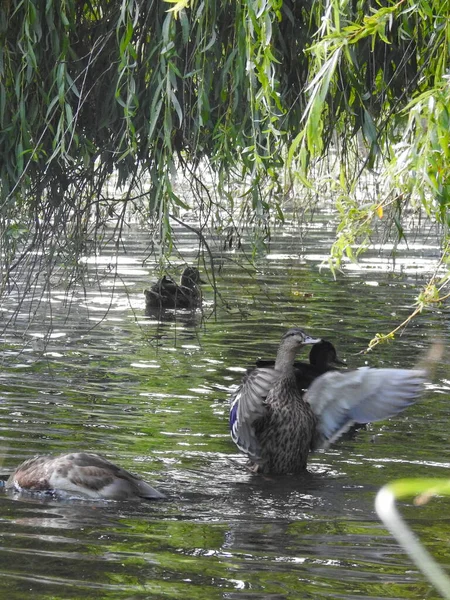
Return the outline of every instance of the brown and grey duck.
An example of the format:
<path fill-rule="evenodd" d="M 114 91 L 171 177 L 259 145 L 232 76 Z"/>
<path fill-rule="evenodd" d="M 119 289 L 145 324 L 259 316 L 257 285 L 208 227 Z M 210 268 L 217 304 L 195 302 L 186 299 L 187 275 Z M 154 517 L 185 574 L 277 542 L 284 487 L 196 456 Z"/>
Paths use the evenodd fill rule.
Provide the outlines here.
<path fill-rule="evenodd" d="M 148 499 L 161 499 L 166 497 L 140 478 L 112 463 L 100 455 L 82 452 L 53 456 L 36 456 L 25 461 L 12 473 L 5 485 L 6 489 L 21 492 L 26 491 L 30 492 L 51 493 L 57 496 L 61 494 L 91 499 L 107 499 L 120 500 L 137 498 Z"/>
<path fill-rule="evenodd" d="M 265 473 L 295 473 L 306 469 L 309 451 L 326 447 L 337 439 L 355 423 L 364 423 L 378 421 L 396 415 L 418 399 L 423 389 L 427 376 L 427 369 L 376 369 L 365 367 L 350 371 L 329 371 L 317 377 L 303 395 L 298 388 L 293 365 L 296 353 L 302 346 L 320 341 L 307 336 L 301 329 L 292 328 L 282 337 L 274 368 L 257 368 L 245 377 L 241 385 L 231 398 L 230 422 L 231 436 L 240 450 L 249 457 L 252 470 Z"/>
<path fill-rule="evenodd" d="M 146 310 L 166 308 L 194 308 L 200 304 L 201 300 L 201 293 L 200 284 L 205 283 L 201 278 L 198 269 L 194 267 L 187 267 L 183 272 L 181 276 L 180 284 L 178 284 L 166 275 L 156 282 L 151 288 L 144 291 L 146 302 Z"/>

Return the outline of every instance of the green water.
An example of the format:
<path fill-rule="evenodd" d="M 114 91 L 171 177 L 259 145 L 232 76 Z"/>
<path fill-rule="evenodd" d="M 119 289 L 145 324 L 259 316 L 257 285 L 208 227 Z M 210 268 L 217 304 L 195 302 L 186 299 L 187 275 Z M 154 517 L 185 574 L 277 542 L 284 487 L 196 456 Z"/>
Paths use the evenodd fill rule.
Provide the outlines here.
<path fill-rule="evenodd" d="M 74 295 L 68 317 L 64 288 L 57 285 L 52 293 L 52 337 L 44 348 L 40 340 L 50 317 L 48 302 L 38 307 L 39 318 L 30 325 L 29 315 L 36 305 L 31 297 L 23 306 L 14 325 L 3 335 L 1 348 L 0 413 L 2 475 L 6 477 L 15 465 L 32 454 L 82 450 L 96 451 L 144 477 L 168 495 L 169 502 L 95 503 L 0 495 L 0 594 L 10 599 L 129 598 L 217 599 L 426 598 L 438 597 L 379 523 L 373 508 L 376 491 L 389 480 L 409 476 L 446 476 L 450 462 L 448 435 L 449 396 L 448 357 L 440 364 L 434 385 L 420 403 L 395 419 L 373 426 L 311 458 L 309 472 L 297 477 L 257 477 L 249 474 L 228 435 L 228 395 L 257 357 L 274 357 L 281 334 L 292 325 L 302 326 L 309 334 L 330 339 L 350 366 L 412 366 L 434 337 L 445 337 L 448 323 L 446 311 L 438 311 L 413 324 L 396 344 L 380 347 L 368 357 L 357 354 L 377 331 L 388 331 L 409 314 L 417 281 L 429 267 L 423 248 L 405 250 L 403 273 L 391 274 L 384 255 L 368 255 L 364 269 L 333 278 L 317 265 L 331 239 L 319 228 L 307 246 L 286 233 L 273 240 L 269 255 L 258 258 L 256 270 L 238 270 L 236 255 L 216 252 L 222 266 L 217 280 L 222 297 L 214 312 L 212 287 L 205 286 L 204 313 L 183 313 L 163 322 L 145 315 L 142 290 L 152 281 L 154 267 L 141 264 L 147 254 L 148 239 L 143 231 L 134 231 L 132 253 L 122 256 L 118 268 L 101 267 L 102 289 L 94 287 L 95 265 L 91 265 L 92 286 Z M 402 512 L 441 564 L 450 566 L 448 503 L 440 498 L 421 508 L 402 504 Z M 179 245 L 188 263 L 195 256 L 193 240 L 186 236 Z M 5 324 L 15 307 L 14 295 L 3 303 L 1 319 Z"/>

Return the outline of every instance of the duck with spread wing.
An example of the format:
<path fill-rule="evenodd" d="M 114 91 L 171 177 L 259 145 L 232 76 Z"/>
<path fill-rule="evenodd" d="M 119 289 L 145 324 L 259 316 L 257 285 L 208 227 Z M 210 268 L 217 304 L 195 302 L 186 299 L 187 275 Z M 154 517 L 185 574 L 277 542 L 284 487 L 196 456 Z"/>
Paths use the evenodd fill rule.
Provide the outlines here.
<path fill-rule="evenodd" d="M 378 421 L 394 416 L 415 402 L 420 397 L 428 376 L 427 368 L 418 367 L 414 369 L 374 368 L 364 367 L 349 371 L 329 371 L 317 377 L 303 394 L 296 382 L 294 362 L 297 351 L 305 345 L 318 343 L 321 339 L 313 338 L 298 328 L 292 328 L 285 333 L 281 340 L 274 367 L 255 368 L 248 374 L 231 398 L 230 422 L 231 436 L 238 447 L 250 460 L 250 467 L 254 472 L 267 473 L 296 473 L 305 469 L 310 451 L 330 445 L 354 424 Z M 437 361 L 436 356 L 432 356 L 428 361 Z"/>

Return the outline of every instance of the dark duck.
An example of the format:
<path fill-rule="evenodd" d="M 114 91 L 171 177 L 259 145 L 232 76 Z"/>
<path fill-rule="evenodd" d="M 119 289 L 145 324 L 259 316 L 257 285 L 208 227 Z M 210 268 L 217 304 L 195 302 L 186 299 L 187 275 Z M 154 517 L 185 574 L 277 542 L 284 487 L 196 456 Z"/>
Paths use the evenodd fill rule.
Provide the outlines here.
<path fill-rule="evenodd" d="M 201 278 L 198 269 L 194 267 L 188 267 L 182 272 L 180 284 L 178 284 L 169 277 L 165 276 L 156 282 L 151 288 L 144 291 L 146 302 L 146 310 L 166 308 L 194 308 L 201 303 L 201 293 L 200 284 L 205 283 Z"/>
<path fill-rule="evenodd" d="M 230 422 L 231 436 L 238 447 L 250 460 L 249 466 L 253 472 L 281 474 L 301 472 L 306 468 L 309 451 L 328 447 L 354 424 L 378 421 L 396 415 L 417 400 L 423 389 L 428 374 L 425 368 L 407 369 L 377 369 L 365 367 L 349 371 L 329 371 L 315 378 L 304 394 L 299 390 L 295 374 L 294 362 L 297 351 L 305 345 L 319 343 L 318 339 L 312 338 L 296 327 L 286 332 L 281 340 L 274 367 L 257 368 L 247 375 L 231 399 Z"/>
<path fill-rule="evenodd" d="M 53 456 L 36 456 L 25 461 L 12 473 L 5 485 L 7 490 L 47 493 L 55 495 L 74 496 L 89 499 L 123 500 L 128 499 L 161 499 L 166 497 L 140 478 L 112 463 L 100 455 L 82 452 Z"/>
<path fill-rule="evenodd" d="M 326 340 L 321 340 L 312 346 L 309 355 L 309 362 L 297 361 L 293 363 L 297 386 L 300 391 L 306 390 L 315 379 L 326 372 L 331 370 L 335 370 L 341 366 L 347 365 L 339 359 L 335 348 L 333 344 Z M 265 359 L 258 359 L 256 362 L 256 367 L 271 368 L 275 367 L 275 360 Z"/>

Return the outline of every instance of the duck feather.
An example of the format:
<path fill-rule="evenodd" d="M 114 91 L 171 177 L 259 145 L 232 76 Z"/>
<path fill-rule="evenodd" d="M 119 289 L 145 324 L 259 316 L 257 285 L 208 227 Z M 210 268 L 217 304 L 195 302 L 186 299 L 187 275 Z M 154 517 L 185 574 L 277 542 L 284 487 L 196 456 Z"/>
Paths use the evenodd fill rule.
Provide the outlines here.
<path fill-rule="evenodd" d="M 230 424 L 231 435 L 233 440 L 241 451 L 247 454 L 253 460 L 260 460 L 261 456 L 261 447 L 255 431 L 255 422 L 259 419 L 264 418 L 268 412 L 268 407 L 266 399 L 270 391 L 283 373 L 275 369 L 263 368 L 255 369 L 244 378 L 243 382 L 231 399 Z"/>
<path fill-rule="evenodd" d="M 18 467 L 11 475 L 5 485 L 6 489 L 14 489 L 18 491 L 45 492 L 57 493 L 64 492 L 94 499 L 112 499 L 119 500 L 136 497 L 147 499 L 165 498 L 164 495 L 137 476 L 112 463 L 102 456 L 92 453 L 78 452 L 56 456 L 37 456 L 27 460 Z"/>
<path fill-rule="evenodd" d="M 363 367 L 349 372 L 329 371 L 313 381 L 306 393 L 305 398 L 318 418 L 313 448 L 326 448 L 355 423 L 376 422 L 396 415 L 417 401 L 423 391 L 428 372 L 421 369 L 400 369 L 384 368 L 378 369 Z"/>

